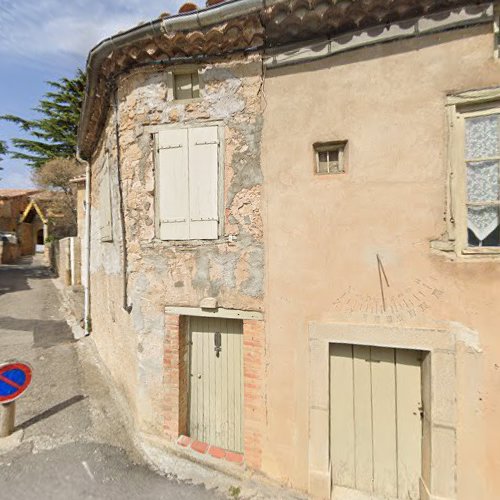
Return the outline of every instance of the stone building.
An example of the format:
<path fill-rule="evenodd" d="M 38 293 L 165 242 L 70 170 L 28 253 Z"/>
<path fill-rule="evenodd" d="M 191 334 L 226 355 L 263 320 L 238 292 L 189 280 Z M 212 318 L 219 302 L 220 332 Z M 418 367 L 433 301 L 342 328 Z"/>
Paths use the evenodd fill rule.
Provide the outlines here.
<path fill-rule="evenodd" d="M 0 231 L 7 232 L 16 232 L 18 222 L 24 211 L 30 202 L 30 196 L 39 191 L 34 189 L 0 189 Z"/>
<path fill-rule="evenodd" d="M 20 255 L 33 255 L 36 251 L 36 245 L 43 245 L 47 228 L 48 221 L 41 208 L 36 202 L 34 198 L 40 193 L 40 190 L 34 189 L 0 189 L 0 231 L 6 233 L 10 233 L 16 236 L 16 243 L 10 246 L 9 258 L 2 259 L 4 263 L 13 263 Z"/>
<path fill-rule="evenodd" d="M 92 335 L 99 351 L 128 404 L 132 421 L 141 438 L 181 452 L 190 450 L 239 463 L 287 485 L 321 498 L 492 499 L 499 490 L 500 346 L 495 292 L 500 285 L 499 237 L 500 83 L 495 4 L 445 0 L 238 0 L 198 9 L 187 3 L 176 16 L 164 16 L 103 41 L 91 51 L 88 62 L 88 85 L 79 132 L 80 155 L 89 161 L 91 173 L 90 274 Z"/>

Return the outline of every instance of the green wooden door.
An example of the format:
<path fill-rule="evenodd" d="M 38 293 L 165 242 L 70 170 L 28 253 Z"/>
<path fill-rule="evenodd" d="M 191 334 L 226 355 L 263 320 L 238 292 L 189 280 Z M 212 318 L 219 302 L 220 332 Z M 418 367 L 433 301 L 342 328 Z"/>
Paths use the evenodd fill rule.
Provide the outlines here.
<path fill-rule="evenodd" d="M 190 365 L 190 436 L 194 439 L 237 452 L 243 452 L 243 385 L 242 320 L 218 318 L 190 317 L 191 354 Z"/>
<path fill-rule="evenodd" d="M 355 496 L 353 490 L 369 493 L 369 499 L 384 499 L 415 500 L 419 498 L 419 480 L 421 472 L 422 425 L 421 418 L 422 405 L 421 390 L 421 351 L 341 344 L 332 344 L 330 348 L 330 453 L 332 473 L 332 498 L 368 498 L 368 496 Z"/>

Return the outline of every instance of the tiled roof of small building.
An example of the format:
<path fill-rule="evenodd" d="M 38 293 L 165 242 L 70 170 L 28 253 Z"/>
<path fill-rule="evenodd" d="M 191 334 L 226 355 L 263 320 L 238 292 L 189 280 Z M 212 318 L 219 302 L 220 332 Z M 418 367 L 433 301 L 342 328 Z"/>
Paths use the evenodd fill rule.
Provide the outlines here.
<path fill-rule="evenodd" d="M 37 189 L 29 188 L 31 189 L 0 189 L 0 198 L 3 199 L 13 198 L 23 196 L 30 196 L 39 192 L 41 191 Z"/>

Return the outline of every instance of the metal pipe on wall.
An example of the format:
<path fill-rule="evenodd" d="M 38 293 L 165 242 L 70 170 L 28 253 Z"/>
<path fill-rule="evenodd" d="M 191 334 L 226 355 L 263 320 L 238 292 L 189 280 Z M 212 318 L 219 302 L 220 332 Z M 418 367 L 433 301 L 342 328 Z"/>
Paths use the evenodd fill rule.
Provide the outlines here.
<path fill-rule="evenodd" d="M 90 304 L 90 240 L 91 207 L 90 198 L 90 183 L 91 179 L 90 172 L 90 163 L 80 157 L 79 149 L 77 152 L 76 157 L 77 161 L 85 165 L 85 226 L 84 249 L 85 262 L 84 267 L 84 275 L 85 279 L 84 288 L 84 326 L 85 334 L 89 335 L 91 331 Z"/>

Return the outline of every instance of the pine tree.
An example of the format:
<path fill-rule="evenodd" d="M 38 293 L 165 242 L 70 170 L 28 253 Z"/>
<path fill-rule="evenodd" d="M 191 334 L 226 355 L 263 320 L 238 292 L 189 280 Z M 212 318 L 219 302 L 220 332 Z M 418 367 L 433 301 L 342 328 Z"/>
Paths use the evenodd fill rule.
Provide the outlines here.
<path fill-rule="evenodd" d="M 85 74 L 79 69 L 74 79 L 63 78 L 58 81 L 51 81 L 47 82 L 53 90 L 48 92 L 34 109 L 41 117 L 30 121 L 14 115 L 5 115 L 0 118 L 17 124 L 21 129 L 30 133 L 32 139 L 13 138 L 11 142 L 16 149 L 8 152 L 12 158 L 24 160 L 33 168 L 38 169 L 47 161 L 54 158 L 71 158 L 76 156 L 77 130 L 85 87 Z"/>
<path fill-rule="evenodd" d="M 7 146 L 5 142 L 1 140 L 0 141 L 0 162 L 1 162 L 3 158 L 1 157 L 7 154 Z M 3 168 L 4 167 L 0 166 L 0 170 L 3 170 Z"/>

